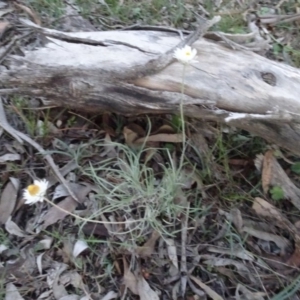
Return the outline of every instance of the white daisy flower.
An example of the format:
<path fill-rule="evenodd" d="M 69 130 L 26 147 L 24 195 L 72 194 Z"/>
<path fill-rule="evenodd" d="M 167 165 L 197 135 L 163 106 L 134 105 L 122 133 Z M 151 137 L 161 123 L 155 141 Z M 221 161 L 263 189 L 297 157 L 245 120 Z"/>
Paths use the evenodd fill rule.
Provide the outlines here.
<path fill-rule="evenodd" d="M 24 190 L 23 196 L 26 201 L 25 200 L 25 204 L 27 204 L 31 205 L 38 202 L 43 202 L 46 191 L 48 187 L 49 182 L 45 179 L 41 180 L 34 180 L 34 184 L 30 185 L 25 189 Z"/>
<path fill-rule="evenodd" d="M 181 48 L 177 48 L 174 53 L 173 57 L 177 59 L 179 61 L 184 64 L 187 64 L 191 62 L 195 57 L 197 53 L 197 50 L 193 48 L 189 47 L 191 46 L 186 45 L 185 47 Z"/>

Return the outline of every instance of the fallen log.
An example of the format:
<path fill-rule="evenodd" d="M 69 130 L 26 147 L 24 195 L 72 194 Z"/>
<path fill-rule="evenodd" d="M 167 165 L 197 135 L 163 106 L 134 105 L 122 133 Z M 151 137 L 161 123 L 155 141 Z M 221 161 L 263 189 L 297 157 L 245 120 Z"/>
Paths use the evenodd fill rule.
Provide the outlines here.
<path fill-rule="evenodd" d="M 109 111 L 125 115 L 178 113 L 180 104 L 183 103 L 184 114 L 189 117 L 210 121 L 216 121 L 247 130 L 295 153 L 300 155 L 300 71 L 290 66 L 269 60 L 250 51 L 229 49 L 212 40 L 204 38 L 198 40 L 192 46 L 198 50 L 196 61 L 186 67 L 183 75 L 183 65 L 176 61 L 157 73 L 147 76 L 138 78 L 133 75 L 154 58 L 166 52 L 179 43 L 180 39 L 178 33 L 151 31 L 117 31 L 65 33 L 36 26 L 26 23 L 47 37 L 48 41 L 43 47 L 25 52 L 25 56 L 10 55 L 6 57 L 4 63 L 6 69 L 2 69 L 0 76 L 1 89 L 0 94 L 19 94 L 25 96 L 43 97 L 56 105 L 85 111 L 100 112 Z M 184 84 L 184 94 L 180 93 Z"/>

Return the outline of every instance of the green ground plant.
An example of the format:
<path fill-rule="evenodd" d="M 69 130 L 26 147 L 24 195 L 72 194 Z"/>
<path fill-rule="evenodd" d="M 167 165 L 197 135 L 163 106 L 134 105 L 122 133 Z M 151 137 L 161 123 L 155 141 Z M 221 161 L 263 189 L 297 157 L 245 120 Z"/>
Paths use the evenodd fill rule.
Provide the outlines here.
<path fill-rule="evenodd" d="M 64 14 L 65 10 L 65 5 L 63 0 L 27 0 L 29 5 L 37 12 L 41 15 L 46 15 L 47 17 L 54 18 L 59 18 Z"/>
<path fill-rule="evenodd" d="M 128 214 L 128 219 L 132 218 L 131 211 L 136 208 L 136 215 L 138 219 L 131 232 L 135 232 L 133 240 L 142 236 L 144 232 L 152 228 L 164 234 L 171 235 L 178 215 L 186 214 L 186 205 L 173 201 L 184 183 L 182 170 L 177 168 L 171 159 L 171 155 L 168 150 L 164 149 L 169 158 L 169 162 L 161 166 L 161 172 L 158 177 L 153 173 L 153 169 L 142 162 L 142 158 L 149 149 L 143 149 L 137 152 L 122 144 L 113 144 L 120 155 L 115 161 L 107 160 L 97 164 L 92 164 L 88 167 L 82 170 L 83 174 L 87 176 L 98 186 L 100 190 L 97 196 L 99 203 L 99 211 L 95 212 L 95 216 L 100 213 L 104 214 L 118 211 L 122 211 Z M 107 177 L 116 179 L 120 184 L 117 185 L 106 179 Z"/>

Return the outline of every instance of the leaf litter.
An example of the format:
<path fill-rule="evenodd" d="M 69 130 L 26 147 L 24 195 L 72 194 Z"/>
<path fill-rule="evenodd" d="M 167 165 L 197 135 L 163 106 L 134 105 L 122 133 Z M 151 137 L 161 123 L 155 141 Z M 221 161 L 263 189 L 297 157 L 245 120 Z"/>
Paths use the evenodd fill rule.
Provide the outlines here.
<path fill-rule="evenodd" d="M 158 163 L 155 176 L 149 172 L 154 157 L 148 157 L 146 151 L 132 150 L 112 141 L 104 134 L 102 140 L 88 142 L 83 147 L 76 145 L 76 149 L 82 149 L 78 155 L 83 157 L 70 172 L 75 172 L 70 178 L 78 182 L 70 182 L 69 186 L 78 197 L 75 201 L 63 184 L 53 183 L 48 194 L 55 207 L 46 202 L 39 207 L 27 207 L 23 205 L 14 211 L 18 198 L 20 187 L 16 186 L 15 201 L 5 200 L 8 212 L 9 218 L 5 225 L 6 232 L 21 242 L 19 248 L 10 244 L 4 245 L 3 252 L 8 262 L 13 253 L 23 253 L 21 258 L 13 262 L 6 270 L 7 274 L 14 274 L 19 287 L 26 284 L 32 287 L 23 294 L 26 299 L 32 295 L 38 299 L 90 299 L 127 297 L 137 296 L 141 299 L 175 299 L 190 293 L 204 298 L 225 299 L 232 293 L 225 288 L 229 283 L 237 285 L 233 295 L 242 299 L 259 299 L 271 293 L 279 271 L 286 275 L 298 262 L 298 244 L 293 245 L 291 239 L 298 240 L 298 234 L 293 223 L 288 218 L 266 199 L 255 197 L 246 215 L 243 206 L 227 210 L 218 208 L 217 201 L 211 202 L 214 188 L 206 186 L 194 167 L 186 166 L 178 169 L 179 159 L 170 156 L 156 145 L 157 151 L 166 162 L 169 158 L 171 169 Z M 34 285 L 17 272 L 21 265 L 31 275 L 40 277 Z M 24 211 L 28 211 L 27 221 L 33 223 L 31 228 L 20 221 Z M 62 154 L 54 149 L 56 160 L 63 158 Z M 73 215 L 87 217 L 86 221 L 75 219 Z M 222 170 L 219 164 L 213 160 L 209 163 Z M 263 274 L 268 274 L 265 280 L 259 277 Z M 174 142 L 173 156 L 178 145 Z M 39 217 L 33 216 L 34 211 L 39 212 Z M 275 184 L 270 178 L 268 185 Z M 88 270 L 88 278 L 83 270 Z M 143 159 L 148 162 L 141 165 Z M 168 138 L 164 143 L 171 143 Z M 247 169 L 249 164 L 242 164 Z M 245 242 L 240 243 L 238 237 Z M 283 282 L 289 282 L 282 277 Z M 274 226 L 269 225 L 273 220 Z"/>
<path fill-rule="evenodd" d="M 246 151 L 256 139 L 248 135 L 241 144 L 230 141 L 230 130 L 223 130 L 211 124 L 188 124 L 185 137 L 171 116 L 136 117 L 128 118 L 107 114 L 96 116 L 73 114 L 52 108 L 47 116 L 41 111 L 36 112 L 35 135 L 33 141 L 5 128 L 17 141 L 8 138 L 0 127 L 0 157 L 1 179 L 0 220 L 3 226 L 0 230 L 0 273 L 5 282 L 5 299 L 103 299 L 214 299 L 280 299 L 286 299 L 297 292 L 298 282 L 296 276 L 300 262 L 299 215 L 299 179 L 290 172 L 289 163 L 298 160 L 287 152 L 288 159 L 282 160 L 264 147 L 250 154 Z M 50 201 L 29 207 L 22 202 L 22 189 L 35 178 L 48 178 Z M 16 6 L 38 24 L 43 22 L 33 8 L 22 4 Z M 283 200 L 277 203 L 269 193 L 273 186 L 282 188 Z M 2 37 L 10 25 L 9 21 L 2 21 L 0 30 Z M 3 17 L 15 10 L 5 5 L 0 13 Z M 18 120 L 13 125 L 23 132 L 27 127 Z M 184 141 L 186 143 L 184 165 L 182 159 Z M 274 19 L 261 18 L 266 22 L 274 24 Z M 234 144 L 221 151 L 228 141 Z M 41 153 L 47 153 L 46 165 Z M 14 116 L 6 106 L 6 112 Z"/>

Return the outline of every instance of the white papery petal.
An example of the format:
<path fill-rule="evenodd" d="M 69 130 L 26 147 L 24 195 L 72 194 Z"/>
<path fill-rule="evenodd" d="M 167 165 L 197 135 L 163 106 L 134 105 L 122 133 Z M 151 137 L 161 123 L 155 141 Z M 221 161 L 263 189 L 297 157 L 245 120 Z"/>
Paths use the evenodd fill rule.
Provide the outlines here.
<path fill-rule="evenodd" d="M 45 179 L 41 180 L 34 180 L 34 181 L 33 185 L 28 186 L 24 191 L 23 196 L 25 200 L 25 204 L 27 204 L 31 205 L 38 202 L 43 202 L 48 186 L 49 182 Z M 34 194 L 28 189 L 32 186 L 36 186 L 37 190 Z"/>
<path fill-rule="evenodd" d="M 195 57 L 197 53 L 197 50 L 193 48 L 189 47 L 191 46 L 186 45 L 185 47 L 181 48 L 177 48 L 174 52 L 174 53 L 173 57 L 177 59 L 179 61 L 184 64 L 190 63 Z"/>

